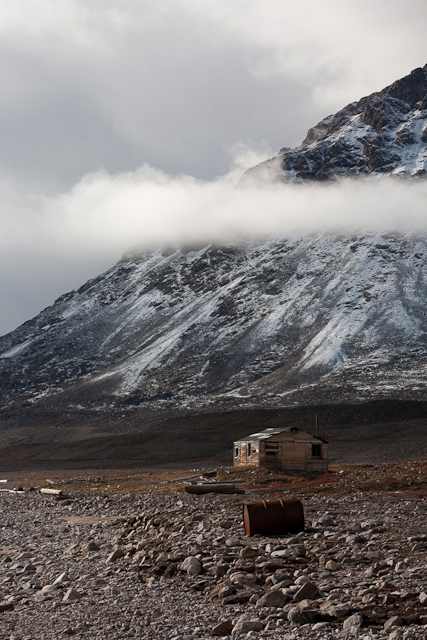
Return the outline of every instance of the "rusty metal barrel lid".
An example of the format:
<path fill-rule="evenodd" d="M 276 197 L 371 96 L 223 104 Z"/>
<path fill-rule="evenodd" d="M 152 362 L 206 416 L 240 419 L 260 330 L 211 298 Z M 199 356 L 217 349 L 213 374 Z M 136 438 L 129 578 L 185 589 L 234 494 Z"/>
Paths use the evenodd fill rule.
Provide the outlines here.
<path fill-rule="evenodd" d="M 252 536 L 256 534 L 271 535 L 279 535 L 289 533 L 298 533 L 304 530 L 304 513 L 302 504 L 300 500 L 296 499 L 275 499 L 250 503 L 246 503 L 243 508 L 243 514 L 245 531 L 248 536 Z"/>

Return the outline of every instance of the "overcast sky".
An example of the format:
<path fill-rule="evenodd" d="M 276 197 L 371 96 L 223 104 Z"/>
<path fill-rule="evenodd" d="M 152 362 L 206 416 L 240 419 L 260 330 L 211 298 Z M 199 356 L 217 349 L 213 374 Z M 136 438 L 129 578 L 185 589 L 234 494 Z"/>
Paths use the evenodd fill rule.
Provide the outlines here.
<path fill-rule="evenodd" d="M 204 0 L 0 0 L 0 195 L 1 199 L 0 276 L 0 334 L 8 332 L 52 302 L 56 297 L 110 267 L 127 248 L 126 243 L 135 237 L 127 212 L 138 218 L 137 233 L 150 235 L 150 218 L 156 217 L 155 202 L 166 191 L 173 197 L 186 192 L 179 207 L 193 210 L 188 222 L 193 225 L 198 205 L 201 212 L 206 205 L 197 188 L 203 184 L 205 193 L 230 171 L 276 153 L 281 147 L 299 145 L 309 127 L 352 101 L 376 91 L 427 62 L 427 2 L 419 0 Z M 129 226 L 127 235 L 118 233 L 121 218 Z M 128 188 L 142 180 L 146 190 Z M 176 227 L 186 222 L 176 214 Z M 110 211 L 103 218 L 102 205 Z"/>

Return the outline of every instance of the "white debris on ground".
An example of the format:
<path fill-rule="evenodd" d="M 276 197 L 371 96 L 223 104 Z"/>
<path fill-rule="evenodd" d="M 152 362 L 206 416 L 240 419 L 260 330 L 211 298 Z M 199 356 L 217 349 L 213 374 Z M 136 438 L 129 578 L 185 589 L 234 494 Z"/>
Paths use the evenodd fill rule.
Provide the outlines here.
<path fill-rule="evenodd" d="M 427 532 L 426 517 L 427 501 L 424 497 L 356 492 L 337 496 L 314 495 L 302 497 L 307 520 L 306 531 L 296 535 L 248 538 L 243 531 L 242 504 L 261 496 L 189 496 L 182 492 L 132 493 L 121 495 L 103 495 L 89 491 L 74 491 L 67 500 L 34 492 L 21 495 L 0 493 L 2 546 L 0 550 L 0 638 L 15 640 L 34 640 L 66 638 L 200 640 L 215 637 L 259 638 L 268 637 L 274 640 L 342 638 L 384 639 L 422 639 L 427 635 Z"/>

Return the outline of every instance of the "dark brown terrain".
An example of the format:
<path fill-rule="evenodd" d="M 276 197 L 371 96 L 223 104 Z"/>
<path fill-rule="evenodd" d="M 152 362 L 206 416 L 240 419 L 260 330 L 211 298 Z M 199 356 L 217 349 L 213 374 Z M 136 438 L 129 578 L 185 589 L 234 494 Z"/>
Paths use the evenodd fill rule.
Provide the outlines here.
<path fill-rule="evenodd" d="M 349 405 L 329 405 L 283 409 L 253 409 L 203 413 L 197 415 L 180 413 L 165 415 L 158 412 L 149 413 L 131 409 L 98 412 L 80 411 L 62 411 L 53 406 L 43 410 L 35 408 L 23 413 L 18 411 L 2 423 L 0 446 L 0 464 L 3 471 L 19 468 L 129 468 L 165 465 L 209 464 L 214 466 L 231 464 L 232 442 L 250 433 L 270 427 L 295 426 L 314 432 L 315 412 L 318 416 L 321 435 L 330 441 L 330 459 L 331 463 L 367 462 L 371 463 L 426 459 L 427 402 L 391 401 L 375 401 L 369 403 Z"/>

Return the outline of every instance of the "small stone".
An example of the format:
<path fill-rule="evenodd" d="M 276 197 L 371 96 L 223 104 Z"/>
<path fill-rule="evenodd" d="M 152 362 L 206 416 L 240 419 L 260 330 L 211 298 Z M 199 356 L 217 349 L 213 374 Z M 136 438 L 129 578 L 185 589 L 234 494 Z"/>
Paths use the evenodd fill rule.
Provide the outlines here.
<path fill-rule="evenodd" d="M 232 547 L 239 546 L 240 542 L 239 539 L 235 538 L 230 538 L 225 541 L 225 545 L 228 547 Z"/>
<path fill-rule="evenodd" d="M 384 629 L 389 629 L 395 626 L 402 626 L 403 622 L 402 618 L 400 616 L 396 615 L 397 616 L 393 616 L 386 621 L 384 625 Z"/>
<path fill-rule="evenodd" d="M 305 618 L 302 612 L 300 611 L 298 607 L 293 607 L 288 613 L 288 621 L 291 625 L 304 624 L 308 622 Z"/>
<path fill-rule="evenodd" d="M 402 573 L 407 570 L 408 567 L 406 562 L 402 561 L 400 561 L 396 563 L 394 570 L 397 573 Z"/>
<path fill-rule="evenodd" d="M 363 615 L 361 614 L 354 614 L 345 620 L 343 624 L 343 630 L 349 630 L 354 627 L 354 628 L 359 629 L 363 626 L 364 620 Z"/>
<path fill-rule="evenodd" d="M 22 571 L 22 573 L 35 573 L 36 569 L 36 568 L 33 564 L 29 563 L 25 565 Z"/>
<path fill-rule="evenodd" d="M 164 553 L 160 553 L 156 560 L 156 564 L 163 565 L 168 563 L 168 556 Z"/>
<path fill-rule="evenodd" d="M 85 552 L 89 552 L 98 550 L 99 548 L 97 544 L 93 541 L 89 541 L 85 548 Z"/>
<path fill-rule="evenodd" d="M 257 601 L 256 606 L 259 607 L 277 607 L 275 608 L 281 607 L 288 601 L 288 597 L 279 590 L 271 590 L 265 594 Z"/>
<path fill-rule="evenodd" d="M 78 600 L 82 598 L 82 594 L 78 592 L 72 587 L 70 587 L 66 593 L 63 598 L 63 602 L 70 602 Z"/>
<path fill-rule="evenodd" d="M 181 570 L 186 571 L 188 575 L 199 575 L 202 571 L 202 567 L 201 563 L 199 559 L 193 556 L 188 556 L 184 561 L 181 566 Z"/>
<path fill-rule="evenodd" d="M 419 600 L 421 604 L 425 604 L 427 601 L 427 594 L 424 592 L 422 592 L 419 597 Z"/>
<path fill-rule="evenodd" d="M 214 576 L 221 577 L 225 575 L 227 571 L 228 565 L 214 565 L 216 566 L 209 567 L 208 572 L 209 574 Z"/>
<path fill-rule="evenodd" d="M 122 557 L 124 557 L 125 553 L 122 549 L 117 549 L 111 553 L 110 554 L 107 558 L 106 561 L 106 563 L 112 563 L 116 561 L 118 559 Z"/>
<path fill-rule="evenodd" d="M 62 584 L 65 582 L 69 581 L 69 578 L 67 572 L 64 572 L 58 576 L 53 583 L 53 585 L 57 585 Z"/>
<path fill-rule="evenodd" d="M 334 618 L 339 619 L 343 618 L 349 614 L 350 608 L 349 606 L 342 604 L 338 604 L 340 605 L 332 605 L 323 611 L 329 615 Z"/>
<path fill-rule="evenodd" d="M 289 579 L 285 579 L 275 584 L 271 587 L 271 590 L 275 590 L 287 588 L 289 586 L 293 584 L 293 581 Z"/>
<path fill-rule="evenodd" d="M 247 634 L 248 632 L 255 631 L 262 631 L 264 628 L 264 626 L 260 620 L 258 619 L 249 620 L 240 618 L 237 623 L 232 630 L 232 635 Z"/>
<path fill-rule="evenodd" d="M 229 620 L 225 620 L 223 621 L 222 621 L 213 628 L 211 632 L 213 636 L 219 636 L 230 635 L 232 631 L 233 627 L 233 623 Z"/>
<path fill-rule="evenodd" d="M 326 570 L 332 571 L 336 571 L 340 569 L 340 564 L 333 560 L 329 560 L 326 564 L 325 566 Z"/>
<path fill-rule="evenodd" d="M 235 573 L 230 575 L 230 579 L 233 584 L 237 583 L 244 584 L 252 584 L 256 583 L 257 579 L 255 575 L 250 573 L 240 572 Z"/>
<path fill-rule="evenodd" d="M 259 551 L 253 547 L 248 546 L 244 548 L 240 551 L 240 555 L 242 559 L 251 559 L 258 556 L 259 555 Z"/>
<path fill-rule="evenodd" d="M 228 596 L 222 599 L 222 605 L 233 604 L 239 604 L 243 603 L 248 602 L 253 594 L 252 590 L 241 590 L 234 594 Z"/>
<path fill-rule="evenodd" d="M 305 599 L 313 599 L 319 594 L 319 590 L 317 586 L 312 582 L 306 582 L 295 594 L 293 598 L 294 601 L 298 602 Z"/>

